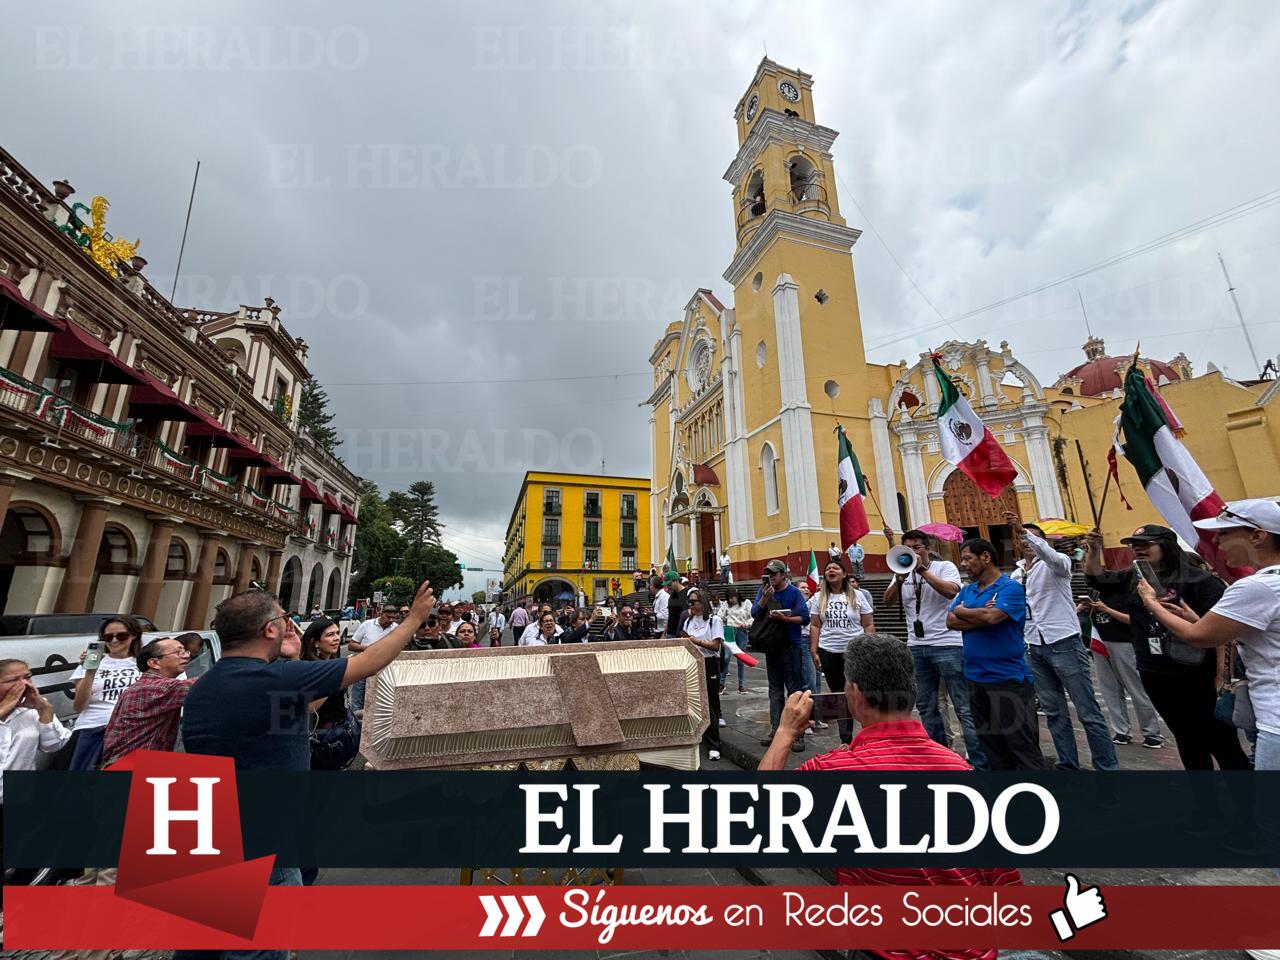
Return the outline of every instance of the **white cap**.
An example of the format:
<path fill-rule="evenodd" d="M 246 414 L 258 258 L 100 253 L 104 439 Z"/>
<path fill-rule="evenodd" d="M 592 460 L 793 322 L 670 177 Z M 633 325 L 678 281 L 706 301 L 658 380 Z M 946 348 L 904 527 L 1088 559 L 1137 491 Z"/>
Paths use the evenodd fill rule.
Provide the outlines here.
<path fill-rule="evenodd" d="M 1194 527 L 1203 530 L 1219 530 L 1237 528 L 1255 528 L 1280 536 L 1280 502 L 1268 499 L 1247 499 L 1232 502 L 1226 505 L 1216 518 L 1194 521 Z"/>

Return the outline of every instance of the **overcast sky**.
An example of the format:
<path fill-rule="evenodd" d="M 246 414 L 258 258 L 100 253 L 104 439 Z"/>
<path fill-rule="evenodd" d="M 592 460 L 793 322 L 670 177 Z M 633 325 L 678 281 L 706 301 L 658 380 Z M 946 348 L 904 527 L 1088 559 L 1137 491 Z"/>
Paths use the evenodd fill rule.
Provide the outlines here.
<path fill-rule="evenodd" d="M 170 289 L 195 160 L 203 162 L 177 302 L 221 310 L 275 296 L 289 331 L 311 343 L 311 370 L 328 389 L 349 466 L 387 490 L 434 480 L 450 546 L 472 566 L 499 567 L 503 532 L 525 468 L 648 474 L 648 352 L 698 285 L 732 301 L 721 275 L 733 253 L 733 217 L 723 173 L 736 149 L 732 111 L 762 55 L 812 73 L 818 121 L 842 132 L 834 147 L 843 214 L 865 233 L 853 252 L 870 360 L 894 362 L 952 338 L 1005 340 L 1045 383 L 1079 362 L 1085 333 L 1076 291 L 1111 352 L 1188 353 L 1199 372 L 1209 361 L 1242 378 L 1254 372 L 1215 258 L 1225 255 L 1260 356 L 1278 353 L 1280 206 L 1269 206 L 994 310 L 968 314 L 1260 197 L 1280 201 L 1280 126 L 1274 122 L 1274 93 L 1280 86 L 1280 5 L 1259 2 L 1013 3 L 454 3 L 43 3 L 0 35 L 0 74 L 7 92 L 0 142 L 41 179 L 70 178 L 82 201 L 100 193 L 110 198 L 109 230 L 140 242 L 153 284 Z"/>

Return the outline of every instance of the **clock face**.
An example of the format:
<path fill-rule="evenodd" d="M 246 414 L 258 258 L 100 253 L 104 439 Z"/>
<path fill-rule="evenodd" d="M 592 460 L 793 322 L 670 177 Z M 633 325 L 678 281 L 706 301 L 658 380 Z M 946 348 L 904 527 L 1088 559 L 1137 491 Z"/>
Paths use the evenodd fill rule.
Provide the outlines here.
<path fill-rule="evenodd" d="M 800 98 L 800 93 L 797 87 L 789 81 L 782 81 L 779 85 L 779 90 L 784 99 L 793 103 L 798 102 Z"/>
<path fill-rule="evenodd" d="M 759 105 L 759 97 L 753 94 L 748 103 L 745 116 L 748 122 L 752 121 Z"/>

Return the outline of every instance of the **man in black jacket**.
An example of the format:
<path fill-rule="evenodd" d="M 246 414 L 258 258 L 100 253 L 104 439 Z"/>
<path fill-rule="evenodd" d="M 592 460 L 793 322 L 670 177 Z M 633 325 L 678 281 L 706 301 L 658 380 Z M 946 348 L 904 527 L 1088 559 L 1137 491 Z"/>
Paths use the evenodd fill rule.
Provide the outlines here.
<path fill-rule="evenodd" d="M 629 604 L 623 604 L 619 609 L 616 622 L 609 626 L 602 635 L 601 639 L 607 641 L 620 641 L 650 639 L 652 635 L 652 628 L 646 631 L 636 614 L 636 610 Z"/>

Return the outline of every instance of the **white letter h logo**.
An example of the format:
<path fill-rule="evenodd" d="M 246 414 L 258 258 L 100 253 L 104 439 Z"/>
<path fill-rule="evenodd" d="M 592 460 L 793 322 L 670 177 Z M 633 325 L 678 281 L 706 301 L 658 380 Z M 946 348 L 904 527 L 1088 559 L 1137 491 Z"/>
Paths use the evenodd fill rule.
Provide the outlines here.
<path fill-rule="evenodd" d="M 169 824 L 176 821 L 195 821 L 197 825 L 197 847 L 189 852 L 193 855 L 219 855 L 220 851 L 213 846 L 212 786 L 221 780 L 216 777 L 194 777 L 189 780 L 197 787 L 197 809 L 172 811 L 169 807 L 169 786 L 176 782 L 176 778 L 164 777 L 150 778 L 146 781 L 154 786 L 154 811 L 153 846 L 145 852 L 149 855 L 175 855 L 176 851 L 169 846 Z"/>

